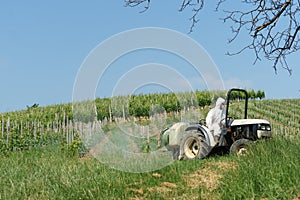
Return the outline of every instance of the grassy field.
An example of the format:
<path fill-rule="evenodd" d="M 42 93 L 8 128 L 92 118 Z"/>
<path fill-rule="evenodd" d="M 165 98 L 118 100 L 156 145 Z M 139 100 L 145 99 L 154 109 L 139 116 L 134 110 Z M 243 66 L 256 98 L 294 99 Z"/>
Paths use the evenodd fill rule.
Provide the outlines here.
<path fill-rule="evenodd" d="M 300 199 L 300 144 L 299 135 L 300 113 L 300 100 L 267 100 L 265 101 L 250 101 L 249 106 L 249 117 L 264 118 L 271 122 L 275 136 L 271 140 L 258 142 L 252 146 L 249 154 L 243 157 L 236 157 L 229 155 L 213 156 L 203 160 L 175 161 L 166 167 L 159 170 L 145 173 L 131 173 L 115 170 L 100 162 L 89 154 L 79 158 L 66 150 L 65 146 L 57 145 L 50 145 L 42 147 L 36 147 L 29 150 L 12 152 L 0 155 L 0 199 L 259 199 L 263 200 L 270 199 L 284 199 L 296 200 Z M 115 137 L 115 141 L 122 140 L 125 146 L 132 144 L 129 139 L 126 143 L 126 138 Z M 237 116 L 241 111 L 240 103 L 233 106 Z"/>
<path fill-rule="evenodd" d="M 0 167 L 0 199 L 126 199 L 300 199 L 300 145 L 283 138 L 276 137 L 269 141 L 262 141 L 253 146 L 249 155 L 239 158 L 228 155 L 211 157 L 203 160 L 177 161 L 166 167 L 157 171 L 145 173 L 128 173 L 115 170 L 108 167 L 92 157 L 88 156 L 79 159 L 75 156 L 70 156 L 56 146 L 50 146 L 22 152 L 15 152 L 1 158 Z"/>

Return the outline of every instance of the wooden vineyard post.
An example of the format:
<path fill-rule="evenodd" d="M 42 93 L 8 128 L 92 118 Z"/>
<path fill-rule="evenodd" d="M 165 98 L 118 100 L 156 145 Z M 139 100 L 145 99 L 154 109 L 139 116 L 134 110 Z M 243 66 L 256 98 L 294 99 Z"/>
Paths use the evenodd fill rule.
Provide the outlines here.
<path fill-rule="evenodd" d="M 63 118 L 62 127 L 63 135 L 66 131 L 66 114 L 64 110 L 63 114 Z"/>
<path fill-rule="evenodd" d="M 43 131 L 44 124 L 40 121 L 39 123 L 40 135 L 41 137 L 44 133 L 43 134 L 44 129 Z"/>
<path fill-rule="evenodd" d="M 147 138 L 146 142 L 147 140 L 146 145 L 146 149 L 145 149 L 148 154 L 150 151 L 150 139 L 149 130 L 148 128 L 147 130 L 148 126 L 142 126 L 142 133 L 143 131 L 142 136 L 144 139 L 146 137 Z"/>
<path fill-rule="evenodd" d="M 6 146 L 8 147 L 9 133 L 10 120 L 9 116 L 7 120 L 6 131 Z"/>
<path fill-rule="evenodd" d="M 47 124 L 47 128 L 46 133 L 50 135 L 51 135 L 50 127 L 50 123 L 52 122 L 48 122 Z"/>
<path fill-rule="evenodd" d="M 83 137 L 84 136 L 83 131 L 84 130 L 83 123 L 81 122 L 79 122 L 79 130 L 80 128 L 79 132 L 81 137 Z M 78 122 L 77 121 L 77 123 L 78 123 Z"/>
<path fill-rule="evenodd" d="M 71 136 L 71 142 L 75 141 L 74 140 L 74 137 L 73 124 L 71 120 L 69 120 L 69 128 Z"/>
<path fill-rule="evenodd" d="M 65 111 L 64 113 L 64 127 L 65 125 L 64 131 L 66 134 L 67 142 L 68 146 L 71 142 L 70 140 L 69 129 L 68 118 L 66 121 L 65 116 Z"/>
<path fill-rule="evenodd" d="M 30 133 L 29 128 L 29 121 L 27 119 L 26 124 L 27 133 L 29 136 L 29 131 Z"/>
<path fill-rule="evenodd" d="M 1 130 L 2 128 L 2 139 L 4 136 L 4 116 L 2 114 L 2 125 L 1 123 L 2 127 Z"/>
<path fill-rule="evenodd" d="M 36 121 L 34 121 L 33 124 L 34 128 L 33 133 L 35 141 L 36 139 Z"/>
<path fill-rule="evenodd" d="M 38 119 L 37 126 L 37 135 L 39 133 L 40 129 L 40 121 Z M 41 136 L 41 133 L 40 134 Z"/>
<path fill-rule="evenodd" d="M 110 105 L 109 107 L 109 120 L 111 124 L 112 122 L 112 110 Z"/>
<path fill-rule="evenodd" d="M 22 124 L 23 124 L 21 119 L 20 126 L 20 135 L 22 138 L 23 132 L 23 128 Z"/>
<path fill-rule="evenodd" d="M 126 120 L 125 109 L 123 105 L 122 113 L 123 115 L 123 121 L 125 124 Z"/>

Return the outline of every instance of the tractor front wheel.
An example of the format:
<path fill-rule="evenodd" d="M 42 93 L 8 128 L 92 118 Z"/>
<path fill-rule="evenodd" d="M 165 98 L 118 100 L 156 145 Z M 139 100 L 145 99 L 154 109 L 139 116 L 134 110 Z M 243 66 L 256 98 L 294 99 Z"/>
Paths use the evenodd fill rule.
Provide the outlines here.
<path fill-rule="evenodd" d="M 208 146 L 206 142 L 205 141 L 204 136 L 196 130 L 190 130 L 192 131 L 187 131 L 183 136 L 181 140 L 180 147 L 180 152 L 179 159 L 183 159 L 187 160 L 192 159 L 200 159 L 206 157 L 208 153 Z"/>
<path fill-rule="evenodd" d="M 249 147 L 253 142 L 253 141 L 246 139 L 240 139 L 236 141 L 231 145 L 230 150 L 230 154 L 237 156 L 242 156 L 248 153 L 248 149 Z"/>

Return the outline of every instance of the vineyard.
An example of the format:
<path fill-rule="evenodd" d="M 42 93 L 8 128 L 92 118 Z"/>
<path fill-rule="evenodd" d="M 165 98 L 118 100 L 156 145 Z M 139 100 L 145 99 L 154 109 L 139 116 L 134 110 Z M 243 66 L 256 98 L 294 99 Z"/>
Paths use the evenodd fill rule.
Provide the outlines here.
<path fill-rule="evenodd" d="M 248 118 L 256 118 L 267 119 L 271 123 L 272 129 L 274 134 L 284 135 L 288 135 L 292 137 L 299 136 L 300 128 L 300 99 L 285 99 L 283 100 L 274 100 L 252 101 L 249 102 L 248 114 Z M 241 117 L 242 109 L 242 104 L 236 103 L 232 109 L 234 112 L 232 117 L 237 118 Z"/>
<path fill-rule="evenodd" d="M 0 148 L 1 152 L 29 149 L 35 146 L 44 146 L 48 144 L 61 143 L 72 144 L 73 141 L 80 136 L 84 129 L 93 130 L 96 122 L 104 126 L 108 123 L 138 121 L 142 118 L 148 118 L 156 114 L 164 116 L 168 113 L 172 113 L 189 110 L 192 107 L 204 107 L 210 105 L 214 96 L 224 95 L 226 93 L 217 91 L 211 93 L 207 91 L 196 91 L 195 93 L 189 92 L 174 94 L 175 93 L 161 94 L 122 96 L 110 98 L 98 98 L 93 101 L 87 101 L 43 107 L 38 107 L 38 103 L 31 106 L 27 106 L 27 110 L 5 113 L 1 113 L 0 124 Z M 97 113 L 91 112 L 87 112 L 87 109 L 93 110 L 95 106 Z M 75 107 L 75 113 L 72 112 Z"/>
<path fill-rule="evenodd" d="M 85 129 L 93 130 L 96 121 L 103 129 L 108 128 L 115 123 L 122 123 L 125 128 L 126 126 L 128 131 L 143 135 L 150 135 L 148 134 L 155 131 L 156 135 L 163 129 L 178 121 L 196 122 L 205 118 L 211 104 L 219 97 L 225 98 L 226 91 L 197 91 L 194 93 L 190 92 L 180 93 L 137 95 L 98 99 L 93 102 L 81 102 L 74 104 L 66 104 L 43 107 L 36 105 L 29 107 L 26 110 L 1 114 L 0 123 L 0 148 L 1 152 L 29 149 L 35 146 L 44 146 L 49 144 L 62 143 L 71 144 L 75 140 L 77 141 Z M 248 118 L 261 118 L 269 120 L 273 128 L 273 133 L 288 135 L 291 137 L 298 136 L 300 125 L 300 99 L 278 100 L 256 100 L 264 98 L 264 91 L 248 91 L 250 99 L 249 106 Z M 237 118 L 241 118 L 242 105 L 239 101 L 245 97 L 236 94 L 231 113 L 232 117 Z M 96 107 L 97 111 L 96 115 L 90 115 L 76 108 L 77 113 L 72 113 L 72 107 L 76 106 L 80 108 L 84 108 L 91 103 Z"/>
<path fill-rule="evenodd" d="M 203 93 L 207 95 L 187 95 L 171 94 L 139 95 L 132 97 L 117 97 L 113 99 L 96 99 L 97 115 L 93 116 L 78 112 L 78 115 L 83 121 L 76 121 L 71 104 L 56 105 L 44 107 L 30 106 L 26 110 L 0 114 L 0 160 L 0 199 L 292 199 L 300 199 L 300 150 L 299 146 L 300 138 L 300 99 L 268 100 L 262 100 L 253 96 L 249 102 L 248 118 L 264 118 L 271 122 L 274 138 L 269 141 L 261 141 L 254 145 L 249 154 L 241 158 L 228 155 L 212 157 L 202 160 L 176 161 L 165 167 L 154 171 L 143 173 L 129 173 L 117 170 L 119 166 L 124 167 L 127 163 L 118 163 L 115 157 L 111 160 L 119 165 L 112 168 L 88 154 L 79 155 L 71 154 L 69 150 L 78 150 L 82 145 L 79 136 L 84 132 L 92 133 L 96 126 L 100 124 L 102 129 L 111 141 L 118 143 L 125 151 L 140 152 L 148 152 L 157 149 L 157 136 L 162 129 L 180 121 L 196 122 L 205 117 L 216 98 L 220 96 L 225 97 L 225 92 Z M 242 97 L 237 95 L 231 106 L 230 115 L 235 118 L 240 118 L 243 106 Z M 118 131 L 120 127 L 127 133 L 140 137 L 134 140 L 128 135 Z M 84 107 L 90 103 L 81 102 L 75 106 Z M 100 146 L 105 145 L 105 141 L 101 141 Z M 143 109 L 136 107 L 132 105 L 140 105 Z"/>

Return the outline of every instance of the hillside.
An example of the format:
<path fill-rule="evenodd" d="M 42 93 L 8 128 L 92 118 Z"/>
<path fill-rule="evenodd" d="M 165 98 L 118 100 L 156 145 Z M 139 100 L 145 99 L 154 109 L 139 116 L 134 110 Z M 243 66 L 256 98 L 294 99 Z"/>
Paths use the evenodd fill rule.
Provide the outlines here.
<path fill-rule="evenodd" d="M 89 124 L 96 118 L 103 128 L 107 128 L 106 124 L 121 124 L 135 132 L 138 126 L 147 126 L 151 123 L 151 127 L 145 127 L 152 132 L 158 132 L 176 122 L 181 121 L 196 122 L 201 119 L 205 119 L 212 97 L 225 96 L 224 92 L 212 94 L 205 92 L 198 92 L 195 97 L 190 93 L 183 93 L 178 95 L 170 94 L 159 94 L 135 96 L 131 97 L 119 97 L 112 99 L 96 99 L 95 104 L 97 108 L 97 115 L 90 115 L 85 113 L 86 109 L 92 102 L 81 102 L 78 104 L 66 104 L 43 107 L 29 107 L 26 110 L 1 114 L 0 125 L 0 149 L 7 151 L 16 150 L 28 149 L 29 147 L 55 143 L 64 140 L 69 144 L 82 132 L 82 126 L 94 126 Z M 295 136 L 298 135 L 300 126 L 300 99 L 288 99 L 284 100 L 249 100 L 248 118 L 260 118 L 267 119 L 271 123 L 274 134 Z M 231 115 L 236 119 L 242 117 L 242 103 L 237 101 L 232 104 Z M 72 111 L 75 105 L 75 115 Z M 78 119 L 85 124 L 79 123 Z"/>
<path fill-rule="evenodd" d="M 76 137 L 78 125 L 72 121 L 67 109 L 69 105 L 61 105 L 44 108 L 35 108 L 20 112 L 4 114 L 1 122 L 2 126 L 0 164 L 1 181 L 0 186 L 0 199 L 157 199 L 290 199 L 295 200 L 300 198 L 300 144 L 299 130 L 300 122 L 300 99 L 290 99 L 288 100 L 250 100 L 249 105 L 249 118 L 263 118 L 270 121 L 275 135 L 272 140 L 258 142 L 245 157 L 235 157 L 228 155 L 211 157 L 203 160 L 176 161 L 161 169 L 145 173 L 130 173 L 113 169 L 87 154 L 79 159 L 77 150 L 80 144 Z M 152 135 L 154 139 L 147 137 L 142 137 L 142 142 L 136 142 L 137 146 L 133 147 L 131 142 L 124 137 L 114 136 L 111 130 L 121 126 L 132 133 L 137 133 L 141 136 L 149 136 L 152 130 L 156 131 L 177 121 L 194 121 L 205 117 L 209 107 L 202 108 L 192 108 L 176 112 L 163 113 L 149 118 L 132 118 L 122 121 L 122 117 L 111 124 L 109 119 L 102 126 L 110 140 L 122 144 L 122 148 L 132 151 L 153 151 L 156 147 L 156 134 Z M 236 101 L 232 105 L 232 117 L 238 117 L 241 113 L 241 102 Z M 50 116 L 54 117 L 54 122 L 45 114 L 52 109 Z M 32 121 L 27 121 L 29 117 Z"/>

